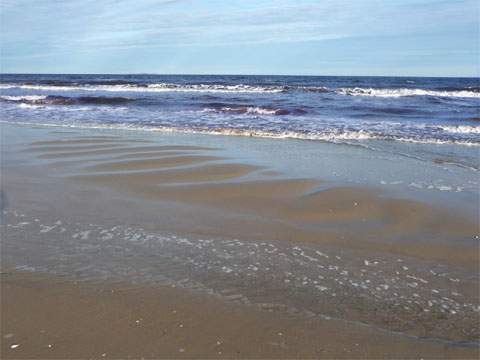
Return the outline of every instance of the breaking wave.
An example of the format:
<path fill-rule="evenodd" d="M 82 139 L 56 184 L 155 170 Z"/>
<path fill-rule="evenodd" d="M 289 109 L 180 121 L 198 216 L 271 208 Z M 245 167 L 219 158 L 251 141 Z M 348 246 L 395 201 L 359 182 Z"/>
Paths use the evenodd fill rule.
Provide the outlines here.
<path fill-rule="evenodd" d="M 372 132 L 364 130 L 328 129 L 321 131 L 267 131 L 251 129 L 242 129 L 215 127 L 213 128 L 191 128 L 157 125 L 150 125 L 134 123 L 118 123 L 114 124 L 96 123 L 47 123 L 25 122 L 0 120 L 0 123 L 11 123 L 25 125 L 31 125 L 52 127 L 73 128 L 107 129 L 120 130 L 147 131 L 157 131 L 171 133 L 193 133 L 230 136 L 237 136 L 280 139 L 291 139 L 317 141 L 363 146 L 363 141 L 396 141 L 408 143 L 425 144 L 444 145 L 480 146 L 480 142 L 478 141 L 455 139 L 442 139 L 411 136 L 391 135 Z"/>
<path fill-rule="evenodd" d="M 157 83 L 148 84 L 136 83 L 129 83 L 125 81 L 113 81 L 107 82 L 94 82 L 86 84 L 82 84 L 61 82 L 52 82 L 44 84 L 40 84 L 24 83 L 20 84 L 12 83 L 4 83 L 0 84 L 0 89 L 18 89 L 48 91 L 86 91 L 125 92 L 144 92 L 148 93 L 165 92 L 188 92 L 211 93 L 285 93 L 292 92 L 315 93 L 321 94 L 326 93 L 333 93 L 342 95 L 380 97 L 388 97 L 393 98 L 411 96 L 426 96 L 450 98 L 480 98 L 480 88 L 476 87 L 454 88 L 423 89 L 403 88 L 364 88 L 360 87 L 350 88 L 330 88 L 319 86 L 278 86 L 256 85 L 237 84 L 233 85 L 219 84 L 191 84 Z"/>
<path fill-rule="evenodd" d="M 15 102 L 32 102 L 45 100 L 48 97 L 44 95 L 34 95 L 14 96 L 8 96 L 4 95 L 6 96 L 0 96 L 0 99 L 4 101 Z"/>
<path fill-rule="evenodd" d="M 50 91 L 98 91 L 121 92 L 208 92 L 231 93 L 272 93 L 285 91 L 283 87 L 268 87 L 245 85 L 241 84 L 237 85 L 207 84 L 180 84 L 158 83 L 156 84 L 88 84 L 78 85 L 74 84 L 66 86 L 65 84 L 57 85 L 14 84 L 0 84 L 0 89 L 10 89 L 15 88 L 31 90 Z"/>
<path fill-rule="evenodd" d="M 465 90 L 443 91 L 436 90 L 414 89 L 407 88 L 391 89 L 360 88 L 339 88 L 336 92 L 343 95 L 360 96 L 383 97 L 394 97 L 417 96 L 451 97 L 462 98 L 480 98 L 480 92 L 476 91 L 473 89 Z"/>
<path fill-rule="evenodd" d="M 461 125 L 455 126 L 440 125 L 437 127 L 446 132 L 460 134 L 480 134 L 480 126 Z"/>
<path fill-rule="evenodd" d="M 279 108 L 270 108 L 254 106 L 214 106 L 212 107 L 207 107 L 202 110 L 204 112 L 229 113 L 237 114 L 260 115 L 301 115 L 306 113 L 305 109 L 297 108 L 291 110 Z"/>
<path fill-rule="evenodd" d="M 12 102 L 21 104 L 36 105 L 82 105 L 86 104 L 99 105 L 113 105 L 122 104 L 133 101 L 133 99 L 122 97 L 114 97 L 92 96 L 76 97 L 54 96 L 50 95 L 46 96 L 38 95 L 32 95 L 28 96 L 0 96 L 0 100 L 8 102 Z"/>
<path fill-rule="evenodd" d="M 175 84 L 161 83 L 159 84 L 150 84 L 146 86 L 148 90 L 171 91 L 200 92 L 227 92 L 250 93 L 257 93 L 268 92 L 266 93 L 282 92 L 284 89 L 284 87 L 277 87 L 273 86 L 269 87 L 259 86 L 254 86 L 241 84 L 235 85 L 209 84 L 181 84 L 183 85 Z"/>

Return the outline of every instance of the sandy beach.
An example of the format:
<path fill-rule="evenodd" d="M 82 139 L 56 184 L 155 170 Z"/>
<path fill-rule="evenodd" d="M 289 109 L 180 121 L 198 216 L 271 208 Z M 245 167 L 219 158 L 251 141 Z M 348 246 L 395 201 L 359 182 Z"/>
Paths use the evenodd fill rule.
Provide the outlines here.
<path fill-rule="evenodd" d="M 0 359 L 139 359 L 211 359 L 480 360 L 480 92 L 479 3 L 473 0 L 298 0 L 216 1 L 156 0 L 0 0 Z"/>
<path fill-rule="evenodd" d="M 474 358 L 475 350 L 420 341 L 386 333 L 363 326 L 348 324 L 331 320 L 301 319 L 272 311 L 263 311 L 169 287 L 159 287 L 153 288 L 128 284 L 106 284 L 75 282 L 62 278 L 15 272 L 1 274 L 2 296 L 2 359 L 46 358 L 55 359 L 78 358 L 110 359 L 127 358 L 294 358 L 431 358 Z"/>
<path fill-rule="evenodd" d="M 477 215 L 467 207 L 460 211 L 451 204 L 447 206 L 415 196 L 400 196 L 381 187 L 332 180 L 301 171 L 303 159 L 295 170 L 288 172 L 288 158 L 280 156 L 272 162 L 249 156 L 249 148 L 278 145 L 244 138 L 222 143 L 221 137 L 198 135 L 151 135 L 140 132 L 61 131 L 50 128 L 3 125 L 2 190 L 2 230 L 1 321 L 2 358 L 436 358 L 474 358 L 478 356 L 479 306 Z"/>

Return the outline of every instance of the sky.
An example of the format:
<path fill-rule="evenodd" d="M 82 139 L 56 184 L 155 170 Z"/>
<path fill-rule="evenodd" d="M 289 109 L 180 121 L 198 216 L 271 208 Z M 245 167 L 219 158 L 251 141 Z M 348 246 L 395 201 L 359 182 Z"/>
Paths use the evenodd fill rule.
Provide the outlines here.
<path fill-rule="evenodd" d="M 0 72 L 5 73 L 110 73 L 207 74 L 353 75 L 438 76 L 480 76 L 479 39 L 479 0 L 189 0 L 0 0 Z"/>

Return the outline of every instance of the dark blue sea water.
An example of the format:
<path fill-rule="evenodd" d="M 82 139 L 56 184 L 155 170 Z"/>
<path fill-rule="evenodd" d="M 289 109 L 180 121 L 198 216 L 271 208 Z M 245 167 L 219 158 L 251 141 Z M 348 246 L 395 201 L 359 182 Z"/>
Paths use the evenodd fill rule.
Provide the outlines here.
<path fill-rule="evenodd" d="M 455 144 L 461 146 L 480 145 L 480 116 L 479 112 L 480 86 L 479 79 L 469 78 L 332 77 L 276 76 L 115 75 L 4 75 L 0 78 L 0 121 L 88 127 L 139 128 L 149 130 L 172 130 L 286 138 L 295 138 L 339 142 L 363 142 L 371 140 L 432 144 Z"/>

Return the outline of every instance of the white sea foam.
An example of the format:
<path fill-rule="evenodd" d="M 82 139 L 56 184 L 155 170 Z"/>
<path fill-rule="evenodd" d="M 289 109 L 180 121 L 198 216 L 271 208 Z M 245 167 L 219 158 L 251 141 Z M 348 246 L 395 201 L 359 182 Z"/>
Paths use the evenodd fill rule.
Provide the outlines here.
<path fill-rule="evenodd" d="M 419 89 L 400 88 L 398 89 L 386 89 L 364 88 L 339 88 L 336 92 L 343 95 L 360 96 L 385 97 L 394 97 L 417 96 L 426 96 L 447 97 L 470 98 L 480 98 L 480 93 L 471 91 L 464 90 L 456 91 L 442 91 Z"/>
<path fill-rule="evenodd" d="M 43 100 L 47 98 L 47 96 L 43 95 L 29 95 L 15 96 L 11 96 L 3 95 L 5 96 L 0 96 L 0 99 L 8 101 L 20 101 L 18 102 L 25 101 L 36 101 Z"/>
<path fill-rule="evenodd" d="M 364 131 L 352 131 L 336 132 L 314 133 L 306 134 L 292 131 L 274 132 L 255 130 L 232 129 L 228 128 L 224 128 L 220 129 L 205 130 L 201 132 L 217 135 L 232 135 L 236 136 L 259 137 L 265 138 L 286 139 L 316 140 L 335 142 L 345 140 L 360 140 L 375 139 L 377 137 Z"/>
<path fill-rule="evenodd" d="M 14 88 L 30 90 L 51 91 L 96 91 L 119 92 L 209 92 L 232 93 L 272 93 L 284 91 L 282 87 L 265 87 L 245 85 L 242 84 L 236 85 L 202 84 L 189 84 L 183 85 L 164 83 L 152 84 L 143 86 L 132 84 L 110 85 L 82 85 L 62 86 L 40 85 L 14 84 L 0 84 L 0 89 L 10 89 Z"/>
<path fill-rule="evenodd" d="M 279 109 L 270 109 L 259 107 L 222 107 L 218 109 L 212 108 L 205 108 L 201 111 L 206 112 L 221 112 L 242 114 L 259 115 L 274 115 L 278 114 L 281 110 Z"/>
<path fill-rule="evenodd" d="M 73 128 L 107 129 L 122 130 L 145 131 L 158 131 L 168 133 L 193 133 L 230 136 L 238 136 L 281 139 L 316 140 L 337 143 L 344 143 L 354 145 L 361 144 L 361 140 L 372 140 L 395 141 L 423 144 L 446 145 L 480 146 L 480 142 L 476 142 L 468 140 L 444 140 L 432 138 L 395 137 L 372 133 L 362 130 L 354 131 L 329 129 L 323 132 L 310 132 L 306 133 L 291 131 L 273 132 L 257 130 L 236 129 L 230 128 L 194 129 L 165 126 L 144 126 L 137 124 L 105 124 L 95 123 L 85 124 L 73 123 L 69 124 L 47 123 L 23 122 L 16 121 L 0 120 L 0 123 L 9 123 L 27 125 Z"/>
<path fill-rule="evenodd" d="M 274 109 L 269 109 L 258 107 L 249 107 L 246 112 L 247 114 L 251 114 L 270 115 L 274 115 L 279 111 Z M 227 108 L 225 108 L 228 110 L 231 110 Z"/>
<path fill-rule="evenodd" d="M 443 130 L 443 131 L 451 133 L 468 134 L 480 134 L 480 126 L 463 125 L 453 126 L 443 125 L 441 125 L 437 127 Z"/>
<path fill-rule="evenodd" d="M 464 98 L 480 98 L 480 92 L 469 90 L 435 90 L 404 88 L 399 88 L 391 89 L 385 88 L 381 89 L 377 88 L 346 88 L 330 89 L 325 87 L 295 86 L 291 87 L 277 86 L 257 86 L 242 84 L 231 85 L 219 84 L 183 84 L 165 83 L 141 84 L 78 84 L 53 86 L 52 85 L 18 84 L 12 83 L 4 83 L 0 85 L 0 89 L 21 89 L 47 91 L 96 91 L 119 92 L 206 92 L 229 93 L 275 93 L 292 91 L 296 91 L 318 93 L 325 93 L 334 92 L 338 94 L 357 96 L 388 97 L 421 96 L 451 97 Z"/>
<path fill-rule="evenodd" d="M 401 141 L 403 142 L 423 144 L 442 145 L 452 145 L 475 146 L 480 146 L 480 142 L 476 142 L 468 140 L 445 140 L 430 138 L 426 138 L 401 137 L 397 138 L 392 139 L 394 140 Z"/>
<path fill-rule="evenodd" d="M 150 90 L 165 91 L 173 91 L 196 92 L 244 92 L 248 93 L 267 92 L 280 92 L 284 89 L 280 87 L 263 87 L 246 85 L 242 84 L 236 85 L 207 84 L 190 84 L 182 85 L 163 83 L 157 84 L 151 84 L 146 87 Z"/>
<path fill-rule="evenodd" d="M 20 108 L 29 109 L 37 109 L 45 107 L 43 105 L 39 105 L 23 103 L 19 103 L 18 105 Z"/>

